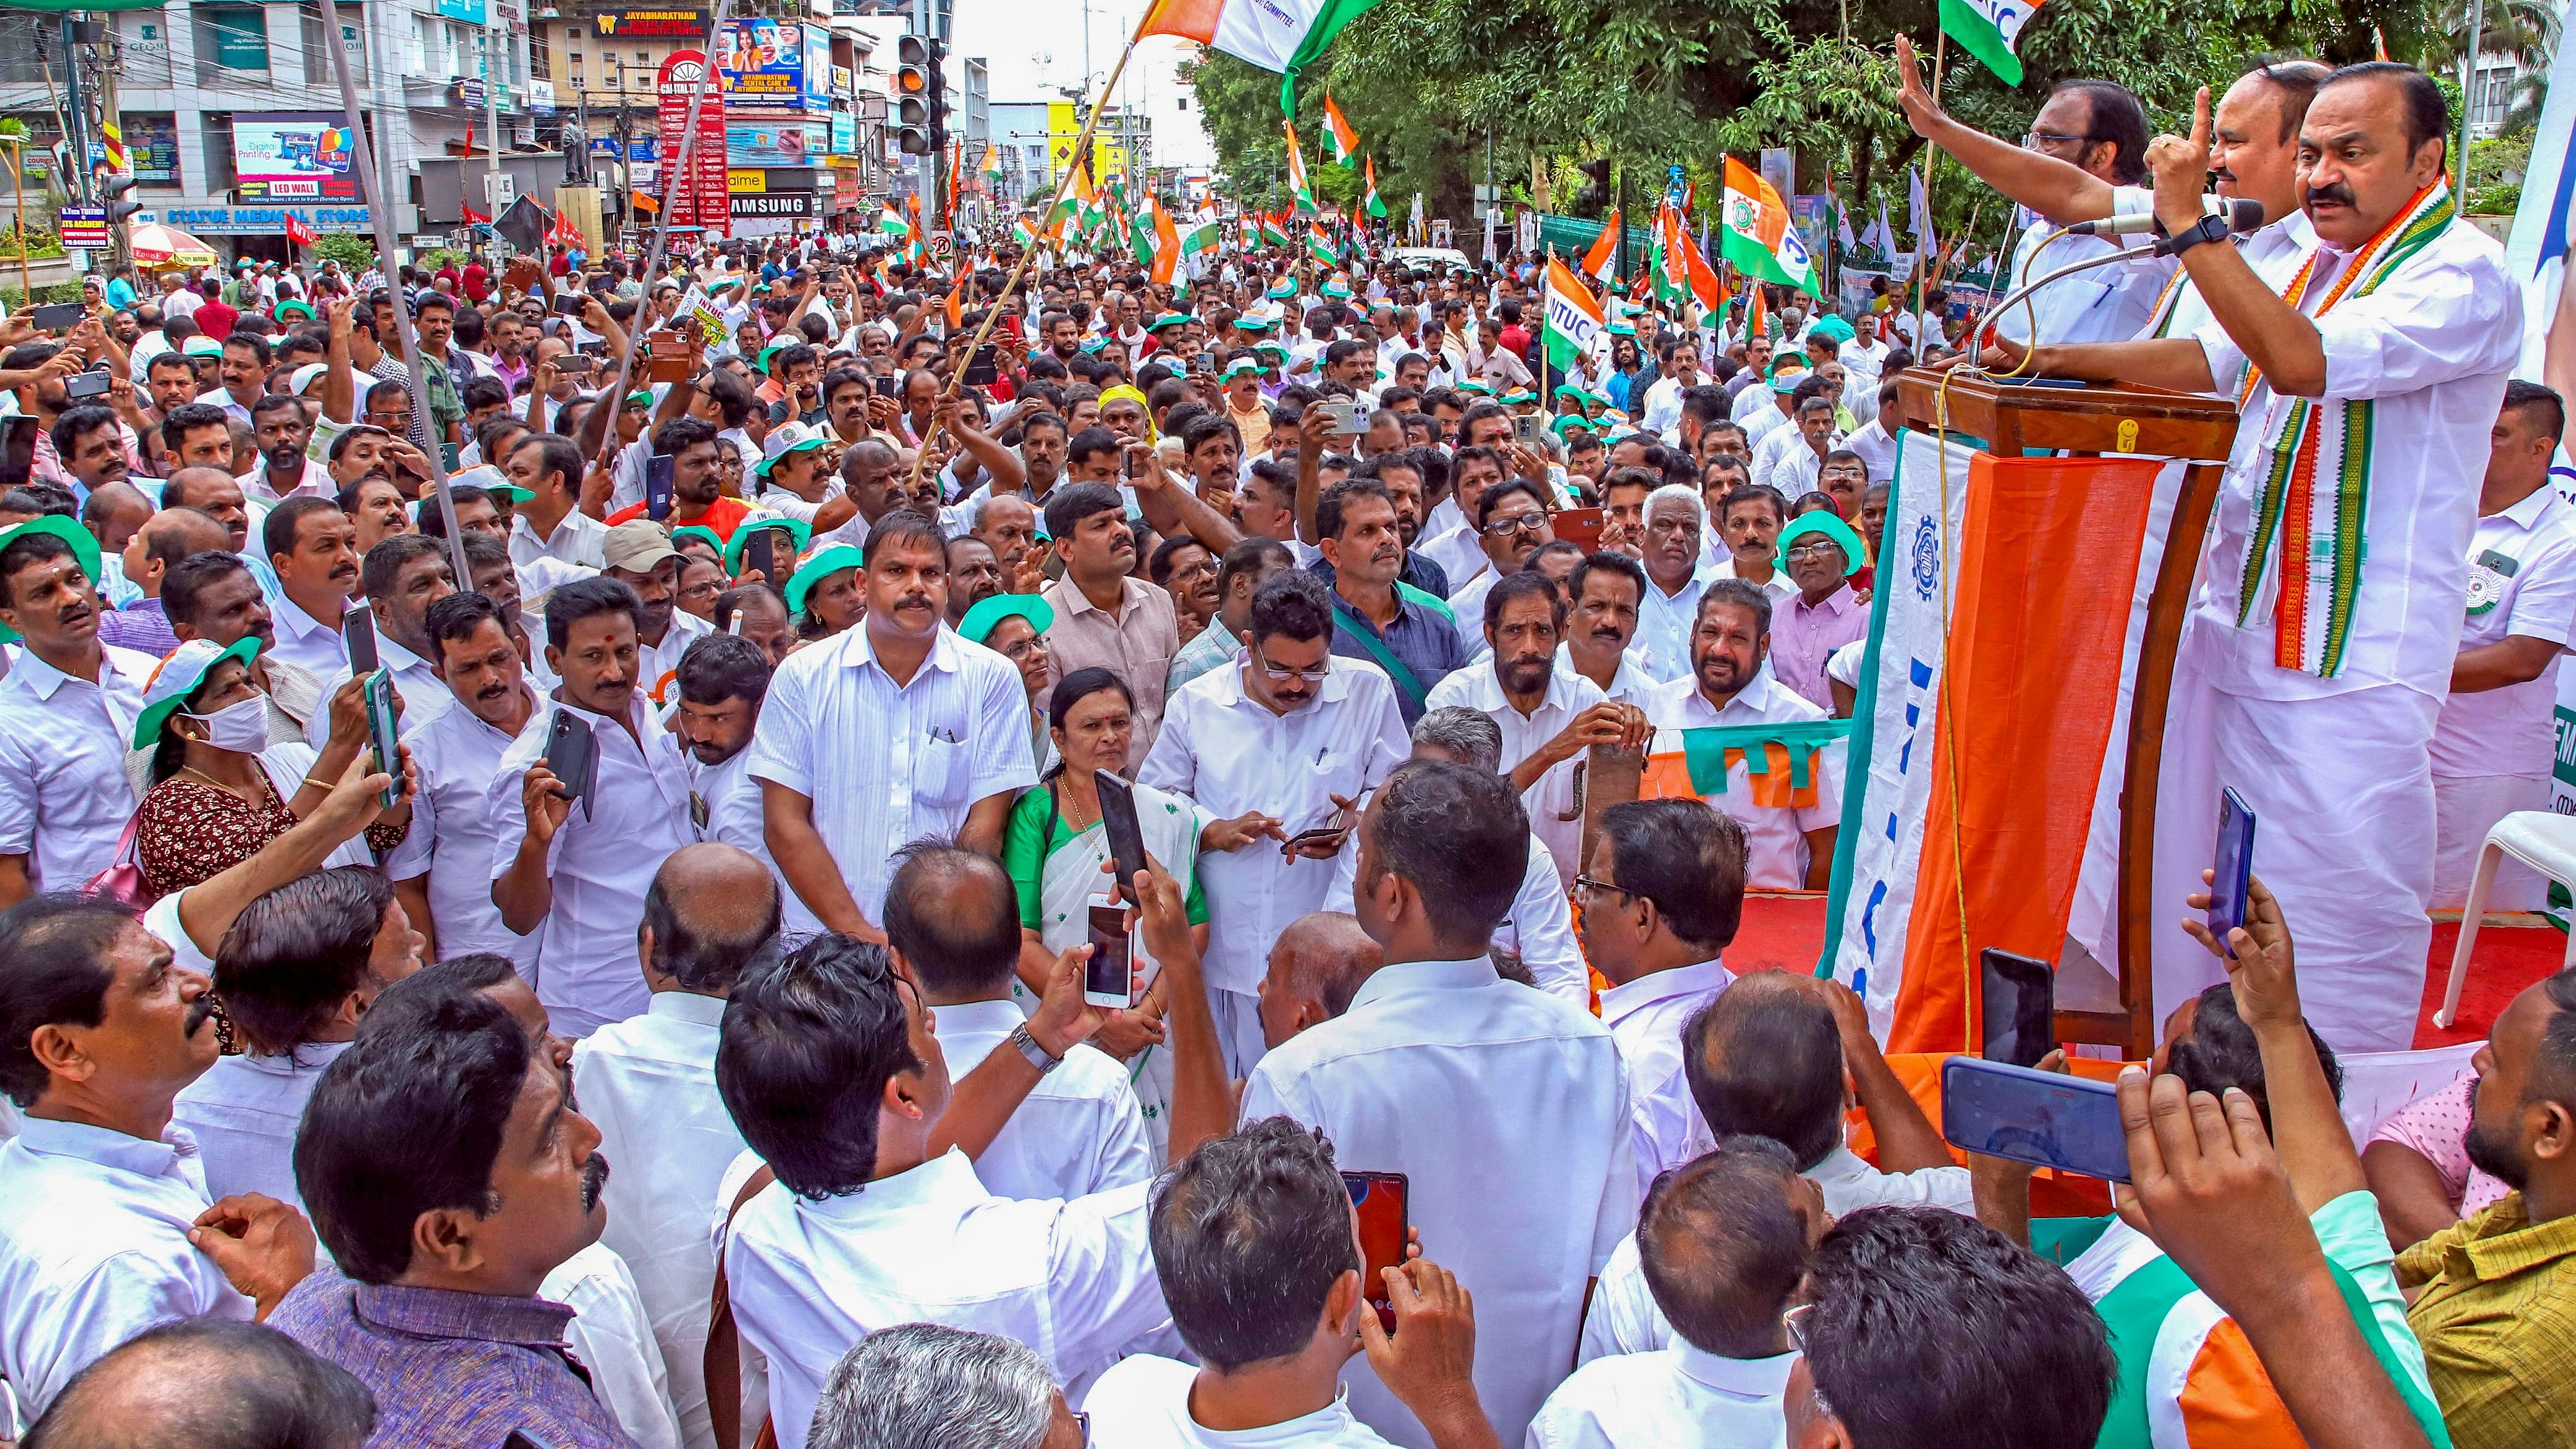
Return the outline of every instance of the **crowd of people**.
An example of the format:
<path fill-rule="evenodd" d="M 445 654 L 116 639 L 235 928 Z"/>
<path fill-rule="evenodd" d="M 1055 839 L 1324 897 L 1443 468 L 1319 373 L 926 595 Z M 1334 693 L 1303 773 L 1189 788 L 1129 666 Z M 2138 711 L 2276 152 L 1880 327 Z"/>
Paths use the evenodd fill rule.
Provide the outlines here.
<path fill-rule="evenodd" d="M 706 246 L 662 267 L 562 250 L 499 268 L 130 280 L 56 335 L 0 319 L 1 426 L 31 443 L 0 507 L 0 1440 L 69 1445 L 1156 1446 L 1924 1446 L 2560 1444 L 2576 1414 L 2576 972 L 2515 996 L 2472 1068 L 2358 1142 L 2337 1108 L 2344 1058 L 2385 1045 L 2373 1012 L 2415 1014 L 2429 910 L 2501 814 L 2546 805 L 2555 670 L 2576 626 L 2576 516 L 2549 481 L 2576 361 L 2512 380 L 2522 327 L 2498 251 L 2448 211 L 2442 97 L 2410 67 L 2281 62 L 2246 72 L 2190 135 L 2150 139 L 2138 100 L 2108 80 L 2059 86 L 2019 147 L 1960 126 L 1909 78 L 1906 113 L 1925 138 L 2038 215 L 2015 275 L 2121 243 L 2052 235 L 2065 223 L 2143 209 L 2187 232 L 2209 174 L 2274 217 L 1992 319 L 1783 295 L 1718 311 L 1613 298 L 1596 351 L 1560 370 L 1541 349 L 1534 258 L 1462 270 L 1230 246 L 1166 285 L 1123 258 L 992 244 L 951 274 L 820 234 Z M 1980 363 L 2229 395 L 2247 418 L 2211 538 L 2198 671 L 2222 779 L 2260 800 L 2266 849 L 2241 930 L 2194 934 L 2226 981 L 2186 999 L 2116 1083 L 2130 1175 L 2117 1195 L 1953 1148 L 1846 983 L 1726 965 L 1749 895 L 1825 889 L 1845 814 L 1840 742 L 1793 788 L 1736 751 L 1687 791 L 1602 805 L 1586 768 L 1717 726 L 1809 726 L 1853 715 L 1901 446 L 1900 372 Z M 2275 615 L 2280 488 L 2323 409 L 2366 432 L 2338 507 L 2375 556 L 2338 583 L 2328 666 Z"/>

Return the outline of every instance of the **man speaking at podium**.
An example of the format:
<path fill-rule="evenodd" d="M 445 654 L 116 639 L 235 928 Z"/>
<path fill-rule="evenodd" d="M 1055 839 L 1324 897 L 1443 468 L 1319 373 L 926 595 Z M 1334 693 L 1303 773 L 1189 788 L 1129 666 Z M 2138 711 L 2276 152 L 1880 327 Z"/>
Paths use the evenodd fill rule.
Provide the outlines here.
<path fill-rule="evenodd" d="M 2314 993 L 2310 1019 L 2339 1052 L 2411 1047 L 2428 949 L 2434 810 L 2428 751 L 2459 637 L 2467 555 L 2490 430 L 2521 343 L 2520 301 L 2496 244 L 2459 220 L 2444 177 L 2449 119 L 2440 91 L 2414 67 L 2377 61 L 2338 69 L 2322 81 L 2299 127 L 2298 186 L 2316 244 L 2281 283 L 2266 281 L 2202 205 L 2212 132 L 2208 93 L 2199 94 L 2192 137 L 2159 136 L 2147 152 L 2157 214 L 2211 319 L 2186 336 L 2035 348 L 2030 373 L 2210 393 L 2226 382 L 2244 415 L 2215 509 L 2201 584 L 2178 651 L 2159 795 L 2155 899 L 2177 900 L 2210 864 L 2219 787 L 2236 788 L 2258 817 L 2254 865 L 2299 924 L 2303 972 L 2328 985 Z M 2166 1004 L 2219 979 L 2217 964 L 2167 921 L 2155 941 L 2156 1001 Z M 1996 371 L 2021 361 L 2017 348 L 1988 351 Z"/>

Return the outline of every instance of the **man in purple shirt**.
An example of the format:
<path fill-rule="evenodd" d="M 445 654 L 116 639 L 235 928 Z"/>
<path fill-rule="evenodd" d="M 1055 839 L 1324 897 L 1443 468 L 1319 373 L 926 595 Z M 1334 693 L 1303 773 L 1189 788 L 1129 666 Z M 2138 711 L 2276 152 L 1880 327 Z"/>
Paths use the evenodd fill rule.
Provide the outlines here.
<path fill-rule="evenodd" d="M 1824 666 L 1836 650 L 1867 635 L 1870 613 L 1847 582 L 1866 556 L 1857 533 L 1831 510 L 1818 510 L 1799 515 L 1778 536 L 1778 564 L 1798 587 L 1800 596 L 1775 611 L 1771 627 L 1770 661 L 1774 677 L 1785 687 L 1829 711 L 1834 707 Z"/>
<path fill-rule="evenodd" d="M 133 536 L 122 555 L 125 578 L 142 591 L 143 598 L 100 615 L 99 630 L 102 641 L 165 658 L 179 644 L 161 600 L 162 582 L 176 563 L 198 552 L 228 552 L 231 546 L 228 530 L 212 517 L 189 508 L 172 508 L 153 515 Z"/>
<path fill-rule="evenodd" d="M 294 1154 L 298 1185 L 341 1275 L 318 1272 L 296 1288 L 267 1321 L 369 1386 L 380 1410 L 371 1445 L 501 1445 L 516 1433 L 538 1444 L 630 1447 L 564 1343 L 573 1309 L 536 1296 L 546 1273 L 598 1238 L 606 1218 L 599 1196 L 608 1172 L 597 1129 L 573 1108 L 559 1056 L 498 1002 L 458 979 L 470 957 L 425 971 L 380 995 L 363 1020 L 355 1042 L 325 1073 L 308 1103 Z"/>

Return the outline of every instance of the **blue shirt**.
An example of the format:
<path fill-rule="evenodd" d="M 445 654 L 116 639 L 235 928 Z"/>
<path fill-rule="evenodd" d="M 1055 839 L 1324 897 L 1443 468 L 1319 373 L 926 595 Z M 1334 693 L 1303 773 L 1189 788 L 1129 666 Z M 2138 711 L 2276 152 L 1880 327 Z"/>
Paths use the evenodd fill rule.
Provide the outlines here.
<path fill-rule="evenodd" d="M 1384 665 L 1380 652 L 1391 655 L 1414 675 L 1412 687 L 1394 670 L 1388 668 L 1404 723 L 1409 727 L 1425 713 L 1425 698 L 1445 676 L 1468 662 L 1462 642 L 1452 621 L 1398 592 L 1398 615 L 1383 632 L 1336 593 L 1333 598 L 1335 627 L 1330 653 Z"/>

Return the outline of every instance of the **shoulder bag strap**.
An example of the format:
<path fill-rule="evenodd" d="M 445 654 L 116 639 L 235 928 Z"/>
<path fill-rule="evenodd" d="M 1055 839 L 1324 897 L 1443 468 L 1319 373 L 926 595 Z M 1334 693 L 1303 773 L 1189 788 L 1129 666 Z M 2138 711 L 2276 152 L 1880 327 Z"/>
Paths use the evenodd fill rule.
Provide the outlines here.
<path fill-rule="evenodd" d="M 712 1289 L 709 1310 L 709 1328 L 702 1362 L 711 1424 L 718 1449 L 739 1449 L 741 1414 L 740 1348 L 724 1265 L 720 1257 Z M 765 1165 L 747 1181 L 730 1205 L 727 1217 L 728 1239 L 734 1219 L 748 1202 L 777 1180 L 775 1170 Z M 765 1418 L 759 1441 L 760 1449 L 775 1445 L 774 1428 Z"/>

